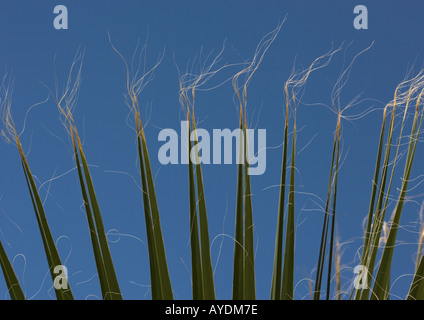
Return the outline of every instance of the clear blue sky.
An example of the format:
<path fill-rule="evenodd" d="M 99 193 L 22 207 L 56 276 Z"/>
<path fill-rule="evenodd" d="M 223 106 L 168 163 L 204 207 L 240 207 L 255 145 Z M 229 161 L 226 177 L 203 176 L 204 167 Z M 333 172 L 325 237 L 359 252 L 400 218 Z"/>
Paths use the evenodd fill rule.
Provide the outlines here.
<path fill-rule="evenodd" d="M 81 91 L 75 114 L 78 127 L 84 138 L 84 148 L 89 161 L 106 229 L 119 231 L 122 237 L 111 236 L 111 251 L 123 295 L 127 299 L 150 299 L 148 260 L 141 194 L 131 176 L 139 183 L 134 132 L 126 124 L 127 110 L 123 99 L 125 76 L 124 66 L 109 44 L 107 34 L 108 30 L 115 45 L 129 61 L 139 40 L 144 43 L 148 35 L 147 64 L 152 66 L 165 47 L 165 54 L 153 80 L 142 93 L 141 101 L 152 165 L 156 178 L 156 188 L 171 279 L 176 299 L 191 299 L 187 167 L 183 165 L 162 166 L 156 156 L 160 145 L 157 136 L 161 128 L 172 128 L 178 131 L 182 114 L 178 99 L 178 65 L 182 70 L 200 52 L 217 54 L 225 43 L 222 63 L 239 63 L 251 59 L 260 40 L 287 16 L 286 21 L 250 84 L 248 111 L 252 125 L 267 130 L 267 169 L 264 175 L 252 177 L 253 207 L 255 225 L 257 298 L 269 299 L 274 243 L 281 161 L 283 130 L 283 103 L 282 86 L 296 62 L 297 68 L 307 67 L 315 58 L 344 43 L 347 49 L 335 56 L 330 66 L 312 74 L 306 86 L 297 114 L 298 134 L 296 217 L 295 299 L 308 298 L 308 285 L 305 279 L 310 277 L 317 262 L 322 216 L 314 202 L 325 199 L 336 116 L 325 107 L 310 104 L 329 104 L 332 88 L 345 63 L 375 41 L 373 47 L 355 61 L 348 83 L 342 93 L 342 106 L 359 94 L 366 100 L 350 111 L 349 115 L 358 114 L 371 107 L 378 109 L 393 98 L 394 89 L 412 66 L 418 71 L 424 62 L 422 3 L 417 1 L 269 1 L 109 1 L 91 0 L 43 1 L 1 0 L 0 5 L 0 76 L 12 72 L 15 79 L 12 111 L 18 130 L 22 129 L 26 112 L 35 103 L 45 100 L 54 88 L 56 75 L 62 89 L 75 52 L 80 46 L 85 49 Z M 95 298 L 101 296 L 93 256 L 77 178 L 74 168 L 70 142 L 59 120 L 57 109 L 51 97 L 48 102 L 36 107 L 28 114 L 25 131 L 21 138 L 32 170 L 40 185 L 53 177 L 59 177 L 41 188 L 47 216 L 62 257 L 69 271 L 71 286 L 76 299 Z M 16 148 L 0 141 L 0 237 L 10 258 L 17 256 L 14 266 L 28 298 L 47 299 L 54 296 L 39 232 Z M 362 223 L 367 211 L 382 111 L 375 111 L 356 121 L 343 123 L 343 163 L 339 179 L 337 231 L 343 245 L 344 285 L 350 285 L 356 260 L 355 253 L 361 245 Z M 210 165 L 203 167 L 211 239 L 216 238 L 211 249 L 218 299 L 231 299 L 235 203 L 236 165 Z M 197 115 L 202 128 L 237 128 L 237 115 L 231 84 L 227 84 L 212 91 L 198 92 Z M 413 273 L 419 205 L 410 202 L 405 208 L 401 221 L 405 229 L 399 231 L 398 240 L 404 244 L 395 249 L 392 279 Z M 355 30 L 353 9 L 356 4 L 365 4 L 369 12 L 369 30 Z M 53 9 L 56 4 L 66 4 L 69 15 L 69 30 L 55 30 Z M 394 293 L 404 296 L 412 276 L 404 276 L 394 283 Z M 419 144 L 412 179 L 422 175 L 423 147 Z M 241 69 L 233 66 L 220 74 L 210 84 L 217 84 Z M 420 204 L 423 199 L 423 185 L 418 185 L 410 194 Z M 7 298 L 4 279 L 0 276 L 0 299 Z"/>

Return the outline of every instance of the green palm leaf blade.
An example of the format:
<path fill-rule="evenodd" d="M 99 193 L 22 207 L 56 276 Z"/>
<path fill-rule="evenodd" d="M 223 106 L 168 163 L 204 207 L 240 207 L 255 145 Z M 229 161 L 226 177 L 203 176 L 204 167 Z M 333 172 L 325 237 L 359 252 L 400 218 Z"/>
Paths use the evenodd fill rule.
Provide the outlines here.
<path fill-rule="evenodd" d="M 255 266 L 254 243 L 254 229 L 252 207 L 251 184 L 250 182 L 249 167 L 248 137 L 247 130 L 246 113 L 245 116 L 245 125 L 244 129 L 245 143 L 245 190 L 244 202 L 245 214 L 245 223 L 244 225 L 245 229 L 244 233 L 245 241 L 245 254 L 244 263 L 245 267 L 244 282 L 244 286 L 245 294 L 244 299 L 248 300 L 252 300 L 256 299 L 255 276 Z"/>
<path fill-rule="evenodd" d="M 96 229 L 90 204 L 86 189 L 77 149 L 74 138 L 73 141 L 74 155 L 77 168 L 78 176 L 82 193 L 86 215 L 88 223 L 90 236 L 91 241 L 97 269 L 98 273 L 101 290 L 103 299 L 108 299 L 108 292 L 112 291 L 109 284 L 108 279 L 106 276 L 106 270 L 103 258 L 101 253 L 98 236 Z"/>
<path fill-rule="evenodd" d="M 64 279 L 63 270 L 62 273 L 56 274 L 56 268 L 63 266 L 49 227 L 42 202 L 40 197 L 25 154 L 22 147 L 11 113 L 11 103 L 8 92 L 9 88 L 5 88 L 6 93 L 0 106 L 2 109 L 4 123 L 6 132 L 3 129 L 1 133 L 6 137 L 7 141 L 13 141 L 18 149 L 22 167 L 36 218 L 43 244 L 50 273 L 55 289 L 55 293 L 58 300 L 73 300 L 72 292 L 66 279 Z"/>
<path fill-rule="evenodd" d="M 384 248 L 379 268 L 375 280 L 371 297 L 372 300 L 382 300 L 388 298 L 389 293 L 386 289 L 390 280 L 390 271 L 393 254 L 401 215 L 404 203 L 411 171 L 420 130 L 422 122 L 422 113 L 418 124 L 419 115 L 418 110 L 421 94 L 418 100 L 415 114 L 412 126 L 408 149 L 400 193 L 394 214 L 387 241 Z"/>
<path fill-rule="evenodd" d="M 398 87 L 395 92 L 395 96 L 391 120 L 388 135 L 388 140 L 386 149 L 379 194 L 377 202 L 374 220 L 370 234 L 370 238 L 367 248 L 367 258 L 361 263 L 367 267 L 369 278 L 372 278 L 377 255 L 377 253 L 385 216 L 388 205 L 389 196 L 396 166 L 399 153 L 401 139 L 405 125 L 406 111 L 410 103 L 412 94 L 416 89 L 415 85 L 413 82 L 409 88 L 408 94 L 406 102 L 405 113 L 402 121 L 397 145 L 390 178 L 387 189 L 387 191 L 385 191 L 386 186 L 387 174 L 389 164 L 390 152 L 394 128 L 395 113 L 397 105 Z M 380 285 L 383 292 L 389 292 L 390 280 L 390 271 Z M 368 286 L 362 290 L 361 300 L 369 299 L 370 286 Z M 416 121 L 418 118 L 418 111 L 421 94 L 417 100 L 416 113 L 414 118 L 414 122 L 412 130 L 414 131 L 416 127 Z M 384 120 L 387 107 L 384 110 L 383 120 Z M 383 204 L 384 196 L 385 196 L 384 206 Z"/>
<path fill-rule="evenodd" d="M 134 79 L 130 80 L 130 69 L 123 55 L 116 49 L 112 43 L 109 34 L 109 39 L 114 50 L 120 57 L 125 64 L 126 72 L 126 88 L 128 97 L 131 101 L 131 109 L 135 119 L 137 138 L 137 144 L 140 167 L 140 173 L 142 184 L 143 202 L 143 206 L 145 218 L 148 247 L 150 270 L 152 294 L 152 299 L 171 300 L 173 296 L 166 258 L 166 254 L 163 241 L 158 207 L 148 152 L 147 143 L 144 134 L 139 110 L 138 95 L 141 90 L 143 80 L 147 75 L 152 74 L 161 61 L 161 58 L 155 66 L 138 79 Z"/>
<path fill-rule="evenodd" d="M 368 214 L 366 229 L 364 236 L 364 244 L 363 248 L 367 248 L 370 234 L 371 224 L 372 226 L 373 211 L 375 203 L 376 194 L 378 183 L 379 173 L 380 169 L 384 138 L 385 127 L 386 119 L 386 108 L 384 110 L 383 120 L 380 133 L 379 144 L 374 174 L 374 178 L 372 182 L 372 187 L 371 196 Z M 362 260 L 364 260 L 367 251 L 363 249 L 362 254 Z"/>
<path fill-rule="evenodd" d="M 424 258 L 423 260 L 424 255 L 422 254 L 423 236 L 424 227 L 421 225 L 420 234 L 417 255 L 416 265 L 414 277 L 412 282 L 407 296 L 407 300 L 424 300 L 424 281 L 422 281 L 424 277 Z"/>
<path fill-rule="evenodd" d="M 151 169 L 147 146 L 147 144 L 141 124 L 141 120 L 139 120 L 139 126 L 140 130 L 139 133 L 141 142 L 142 158 L 139 162 L 143 161 L 145 171 L 145 175 L 147 183 L 148 193 L 150 206 L 152 219 L 152 231 L 155 245 L 158 264 L 157 265 L 161 286 L 161 299 L 165 300 L 169 300 L 173 299 L 173 294 L 167 263 L 166 255 L 161 228 L 158 205 L 154 186 L 153 177 Z"/>
<path fill-rule="evenodd" d="M 335 159 L 337 148 L 337 138 L 336 136 L 333 144 L 332 157 L 329 179 L 327 191 L 327 195 L 325 208 L 323 225 L 321 237 L 320 247 L 317 267 L 317 271 L 314 292 L 314 300 L 318 300 L 320 299 L 322 279 L 324 266 L 325 254 L 326 256 L 327 239 L 329 220 L 329 209 L 331 198 L 331 189 L 333 178 L 334 167 Z"/>
<path fill-rule="evenodd" d="M 12 265 L 7 255 L 0 240 L 0 263 L 6 283 L 8 290 L 8 292 L 12 300 L 25 300 L 25 296 L 16 275 Z"/>
<path fill-rule="evenodd" d="M 424 300 L 424 254 L 420 259 L 417 270 L 416 271 L 412 282 L 410 288 L 407 298 L 407 300 Z"/>
<path fill-rule="evenodd" d="M 198 142 L 196 131 L 195 118 L 193 113 L 193 118 L 192 118 L 195 135 L 195 140 L 194 144 L 196 160 L 196 173 L 197 191 L 199 211 L 199 226 L 200 230 L 201 252 L 202 269 L 203 287 L 203 295 L 204 299 L 211 300 L 215 300 L 215 290 L 212 265 L 210 251 L 210 247 L 208 226 L 206 205 L 203 181 L 201 166 L 199 157 Z"/>
<path fill-rule="evenodd" d="M 189 189 L 190 211 L 190 239 L 191 249 L 192 271 L 192 292 L 194 300 L 198 300 L 203 299 L 203 285 L 202 266 L 202 262 L 200 252 L 199 236 L 198 223 L 198 219 L 196 205 L 196 192 L 195 185 L 193 164 L 190 155 L 190 151 L 192 146 L 190 138 L 190 119 L 191 121 L 189 111 L 187 116 L 188 126 L 188 136 L 189 174 Z"/>
<path fill-rule="evenodd" d="M 390 147 L 392 142 L 396 107 L 396 103 L 394 103 L 393 110 L 388 135 L 388 140 L 385 155 L 379 191 L 375 213 L 370 235 L 366 249 L 367 250 L 366 257 L 367 259 L 362 262 L 367 268 L 369 280 L 373 277 L 375 263 L 378 249 L 378 245 L 382 230 L 383 223 L 387 207 L 388 195 L 390 191 L 393 179 L 393 176 L 396 165 L 396 161 L 394 162 L 390 179 L 386 190 L 386 183 L 387 179 L 390 155 L 391 148 Z M 361 299 L 365 300 L 369 299 L 370 286 L 368 286 L 362 290 Z M 398 140 L 395 157 L 397 160 L 400 144 L 400 140 Z M 400 136 L 401 137 L 404 126 L 404 121 L 402 121 Z M 384 207 L 383 206 L 384 197 L 386 194 L 386 199 Z"/>
<path fill-rule="evenodd" d="M 329 300 L 330 298 L 330 287 L 331 281 L 333 256 L 334 242 L 335 225 L 336 211 L 337 188 L 338 176 L 339 165 L 340 143 L 340 137 L 341 133 L 340 128 L 341 123 L 340 122 L 340 115 L 338 121 L 336 132 L 337 146 L 335 170 L 334 178 L 333 201 L 332 217 L 331 228 L 329 252 L 328 274 L 327 279 L 327 284 L 326 299 Z"/>
<path fill-rule="evenodd" d="M 93 183 L 87 162 L 76 128 L 74 127 L 75 136 L 78 146 L 78 152 L 80 156 L 81 163 L 88 192 L 88 197 L 90 201 L 92 211 L 97 232 L 98 241 L 104 265 L 105 275 L 107 279 L 109 292 L 106 292 L 105 299 L 116 300 L 121 300 L 122 297 L 120 289 L 112 259 L 102 218 Z"/>
<path fill-rule="evenodd" d="M 150 202 L 145 174 L 143 157 L 142 152 L 142 145 L 140 137 L 138 135 L 137 139 L 138 151 L 140 162 L 140 170 L 142 185 L 143 203 L 145 220 L 147 237 L 148 243 L 148 247 L 150 270 L 151 283 L 152 297 L 153 300 L 163 299 L 162 294 L 162 288 L 159 270 L 159 264 L 157 254 L 156 244 L 155 239 L 153 232 L 153 224 L 152 220 Z"/>
<path fill-rule="evenodd" d="M 242 161 L 239 161 L 238 167 L 237 190 L 236 210 L 235 233 L 234 261 L 233 280 L 233 300 L 240 300 L 244 299 L 244 248 L 243 225 L 243 200 L 244 196 L 243 191 L 243 166 Z M 243 113 L 241 108 L 240 113 L 240 142 L 239 157 L 243 157 L 243 146 L 244 142 L 243 133 Z"/>
<path fill-rule="evenodd" d="M 271 300 L 280 300 L 281 298 L 282 267 L 283 251 L 284 210 L 285 204 L 285 188 L 286 182 L 287 160 L 288 138 L 288 106 L 286 112 L 286 117 L 284 129 L 283 157 L 282 161 L 281 178 L 279 198 L 277 225 L 276 238 L 275 245 L 274 260 L 272 280 L 271 287 Z"/>
<path fill-rule="evenodd" d="M 374 177 L 372 183 L 372 187 L 371 196 L 367 220 L 366 230 L 364 236 L 364 244 L 363 248 L 361 261 L 363 261 L 368 253 L 364 248 L 368 248 L 368 243 L 370 236 L 371 227 L 372 223 L 374 206 L 375 205 L 376 193 L 378 185 L 379 174 L 381 162 L 381 158 L 383 153 L 384 140 L 384 136 L 386 120 L 386 107 L 384 111 L 382 124 L 380 133 L 379 144 L 374 174 Z"/>
<path fill-rule="evenodd" d="M 27 161 L 20 144 L 18 144 L 22 164 L 27 184 L 36 216 L 46 255 L 53 284 L 57 275 L 55 272 L 55 267 L 63 265 L 60 258 L 48 224 L 41 199 Z M 65 288 L 55 288 L 55 293 L 58 300 L 73 300 L 72 292 L 68 284 L 66 284 Z"/>
<path fill-rule="evenodd" d="M 283 271 L 282 280 L 282 294 L 281 298 L 284 300 L 292 300 L 294 292 L 293 293 L 294 285 L 294 262 L 295 240 L 295 225 L 294 212 L 295 190 L 295 157 L 296 135 L 296 122 L 294 122 L 293 138 L 292 145 L 292 153 L 290 173 L 290 182 L 288 200 L 288 210 L 286 232 L 286 237 L 284 259 Z"/>
<path fill-rule="evenodd" d="M 364 241 L 363 248 L 361 256 L 361 264 L 365 266 L 368 259 L 369 251 L 369 242 L 371 230 L 371 226 L 373 222 L 375 200 L 377 191 L 379 175 L 381 163 L 381 158 L 383 153 L 385 125 L 386 123 L 386 114 L 387 108 L 384 108 L 382 124 L 380 132 L 379 145 L 377 153 L 377 157 L 376 162 L 374 173 L 374 178 L 372 182 L 371 196 L 367 218 L 367 223 L 365 232 L 364 237 Z M 355 299 L 359 299 L 361 297 L 362 289 L 357 289 L 355 293 Z"/>

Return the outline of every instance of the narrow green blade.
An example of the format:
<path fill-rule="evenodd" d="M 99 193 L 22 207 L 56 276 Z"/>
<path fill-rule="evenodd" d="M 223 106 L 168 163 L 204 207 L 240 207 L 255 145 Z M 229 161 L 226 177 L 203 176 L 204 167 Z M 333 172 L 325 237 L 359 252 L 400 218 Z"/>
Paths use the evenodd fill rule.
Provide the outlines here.
<path fill-rule="evenodd" d="M 331 165 L 327 191 L 326 206 L 325 204 L 324 218 L 321 237 L 320 247 L 318 260 L 316 277 L 314 293 L 314 300 L 319 300 L 321 293 L 321 287 L 324 267 L 326 251 L 327 243 L 327 238 L 329 222 L 329 208 L 331 200 L 332 187 L 334 167 L 336 153 L 337 147 L 337 138 L 336 136 L 333 144 Z"/>
<path fill-rule="evenodd" d="M 36 216 L 46 255 L 52 280 L 55 285 L 55 278 L 60 275 L 56 273 L 56 267 L 63 266 L 49 227 L 41 200 L 34 180 L 27 161 L 20 144 L 18 146 L 21 157 L 23 169 L 24 171 L 27 184 L 30 194 Z M 55 286 L 55 293 L 58 300 L 73 300 L 73 295 L 68 283 L 64 283 L 62 279 L 63 286 L 59 287 Z M 59 276 L 63 278 L 63 275 Z"/>
<path fill-rule="evenodd" d="M 393 109 L 390 123 L 384 160 L 376 207 L 369 240 L 366 249 L 366 258 L 363 262 L 367 269 L 368 273 L 368 279 L 372 279 L 374 271 L 375 262 L 377 257 L 378 245 L 382 230 L 385 215 L 387 206 L 388 196 L 390 193 L 396 162 L 395 160 L 393 164 L 391 176 L 388 185 L 387 182 L 388 170 L 393 136 L 396 107 L 396 103 L 395 102 Z M 361 298 L 363 300 L 369 300 L 370 284 L 366 288 L 362 289 Z M 396 151 L 395 158 L 397 159 L 400 143 L 399 139 Z M 404 125 L 404 120 L 402 123 L 400 137 L 401 137 Z M 384 197 L 386 196 L 385 204 L 383 208 Z M 388 186 L 386 191 L 386 184 Z"/>
<path fill-rule="evenodd" d="M 375 202 L 376 194 L 378 183 L 380 167 L 381 163 L 381 159 L 383 151 L 384 136 L 386 120 L 386 107 L 384 111 L 381 129 L 380 132 L 379 145 L 377 155 L 376 163 L 374 173 L 374 177 L 372 181 L 371 196 L 367 218 L 367 222 L 366 229 L 364 236 L 364 242 L 361 261 L 365 261 L 364 260 L 367 254 L 366 248 L 368 247 L 368 243 L 370 236 L 370 232 L 373 219 L 373 213 Z"/>
<path fill-rule="evenodd" d="M 329 258 L 328 269 L 327 284 L 326 299 L 329 300 L 330 298 L 332 270 L 333 255 L 334 245 L 335 221 L 336 215 L 336 210 L 337 188 L 338 176 L 339 164 L 340 142 L 341 129 L 340 128 L 341 123 L 340 122 L 340 117 L 339 115 L 338 122 L 336 131 L 337 147 L 336 157 L 335 162 L 336 162 L 335 167 L 333 197 L 332 219 L 331 226 L 330 242 L 329 249 Z"/>
<path fill-rule="evenodd" d="M 140 124 L 140 135 L 143 158 L 141 159 L 144 163 L 145 175 L 147 181 L 148 193 L 152 219 L 152 230 L 155 241 L 155 245 L 157 252 L 158 268 L 162 291 L 161 299 L 168 300 L 173 299 L 173 295 L 172 290 L 167 263 L 161 228 L 159 213 L 153 179 L 145 136 Z"/>
<path fill-rule="evenodd" d="M 37 187 L 30 169 L 26 156 L 24 152 L 10 111 L 11 103 L 7 94 L 2 103 L 3 120 L 9 136 L 5 135 L 9 141 L 13 140 L 18 150 L 22 167 L 36 218 L 42 240 L 45 253 L 56 296 L 58 300 L 73 300 L 73 296 L 68 281 L 65 268 L 62 264 L 56 245 L 50 230 L 41 199 L 39 195 Z M 6 92 L 10 89 L 9 88 L 5 88 Z M 6 134 L 5 133 L 2 129 L 2 134 Z"/>
<path fill-rule="evenodd" d="M 244 166 L 245 170 L 245 194 L 244 198 L 245 218 L 244 226 L 245 248 L 244 266 L 245 271 L 244 278 L 244 286 L 245 294 L 244 299 L 248 300 L 252 300 L 256 299 L 255 276 L 255 266 L 254 243 L 254 228 L 252 208 L 252 203 L 251 188 L 249 170 L 249 165 L 250 159 L 248 159 L 249 155 L 248 146 L 248 140 L 246 114 L 245 115 L 245 124 L 244 128 L 245 144 L 245 162 Z"/>
<path fill-rule="evenodd" d="M 420 259 L 417 270 L 416 271 L 412 282 L 410 288 L 407 298 L 407 300 L 424 300 L 424 254 Z"/>
<path fill-rule="evenodd" d="M 159 264 L 157 254 L 156 244 L 155 239 L 153 232 L 153 224 L 152 220 L 150 202 L 149 195 L 145 173 L 143 156 L 142 153 L 142 146 L 141 139 L 138 135 L 137 140 L 137 144 L 140 163 L 140 172 L 142 184 L 143 205 L 144 211 L 146 230 L 148 243 L 148 247 L 150 270 L 151 281 L 152 299 L 155 300 L 163 299 L 162 292 L 162 288 L 159 270 Z"/>
<path fill-rule="evenodd" d="M 211 300 L 215 300 L 215 290 L 212 265 L 210 251 L 210 247 L 208 226 L 206 206 L 205 195 L 204 190 L 202 173 L 200 161 L 198 161 L 199 154 L 197 134 L 195 134 L 194 148 L 197 161 L 195 166 L 196 170 L 196 176 L 199 213 L 199 222 L 200 230 L 201 250 L 202 271 L 203 285 L 203 295 L 204 299 Z M 196 131 L 195 118 L 193 113 L 193 127 Z"/>
<path fill-rule="evenodd" d="M 377 190 L 382 156 L 384 145 L 384 136 L 386 121 L 386 116 L 387 108 L 388 107 L 384 108 L 382 124 L 380 132 L 379 145 L 377 153 L 377 156 L 374 173 L 374 177 L 372 181 L 371 196 L 367 218 L 367 223 L 365 232 L 364 237 L 364 242 L 361 257 L 361 264 L 366 265 L 368 259 L 369 251 L 369 242 L 371 231 L 371 227 L 373 222 L 374 212 L 374 208 Z M 361 297 L 362 289 L 356 289 L 355 295 L 355 299 L 359 299 Z"/>
<path fill-rule="evenodd" d="M 75 136 L 77 140 L 79 153 L 89 197 L 92 209 L 94 220 L 96 227 L 100 250 L 104 263 L 106 275 L 110 291 L 106 293 L 105 299 L 116 300 L 121 300 L 122 297 L 111 255 L 103 222 L 93 183 L 86 159 L 78 134 L 74 127 Z"/>
<path fill-rule="evenodd" d="M 294 125 L 292 147 L 292 153 L 290 173 L 290 182 L 288 200 L 288 210 L 286 232 L 286 237 L 284 259 L 282 282 L 282 300 L 292 300 L 294 292 L 294 262 L 295 240 L 295 222 L 294 213 L 295 191 L 295 160 L 296 138 L 296 119 Z"/>
<path fill-rule="evenodd" d="M 97 269 L 103 299 L 108 299 L 108 292 L 112 291 L 109 284 L 108 279 L 106 276 L 106 270 L 103 258 L 101 253 L 98 236 L 93 218 L 93 216 L 85 185 L 79 157 L 77 148 L 74 137 L 73 131 L 71 131 L 72 139 L 74 150 L 74 156 L 77 168 L 78 176 L 81 190 L 89 228 L 90 237 L 91 241 Z"/>
<path fill-rule="evenodd" d="M 389 295 L 387 291 L 388 282 L 390 282 L 390 273 L 392 257 L 394 251 L 398 228 L 407 190 L 410 175 L 421 126 L 422 122 L 422 112 L 419 124 L 418 123 L 419 113 L 418 115 L 419 99 L 418 101 L 411 131 L 403 177 L 402 178 L 402 184 L 393 219 L 388 238 L 386 243 L 384 249 L 374 285 L 371 297 L 372 300 L 380 300 L 387 299 Z"/>
<path fill-rule="evenodd" d="M 236 210 L 235 233 L 234 261 L 233 282 L 233 300 L 240 300 L 244 299 L 244 248 L 243 225 L 243 200 L 244 196 L 243 191 L 243 165 L 241 160 L 238 166 L 237 191 Z M 243 128 L 243 114 L 241 108 L 240 113 L 240 142 L 239 157 L 243 157 L 243 147 L 244 143 Z"/>
<path fill-rule="evenodd" d="M 271 287 L 271 300 L 280 300 L 281 298 L 282 267 L 283 251 L 284 209 L 285 211 L 285 190 L 286 182 L 287 160 L 288 138 L 288 112 L 289 110 L 287 105 L 286 112 L 286 116 L 284 130 L 283 156 L 282 161 L 281 177 L 279 199 L 277 226 L 275 245 L 274 260 L 272 280 Z"/>
<path fill-rule="evenodd" d="M 124 57 L 111 43 L 113 49 L 120 57 L 125 64 L 126 72 L 126 88 L 128 97 L 131 101 L 131 110 L 134 116 L 136 127 L 138 155 L 139 155 L 140 173 L 142 182 L 143 204 L 145 218 L 149 257 L 152 294 L 152 299 L 171 300 L 173 296 L 166 258 L 166 254 L 163 241 L 158 207 L 149 157 L 147 145 L 140 116 L 138 97 L 143 87 L 144 80 L 149 74 L 152 75 L 157 66 L 160 64 L 161 58 L 156 65 L 140 77 L 138 79 L 134 78 L 130 81 L 130 69 Z M 137 77 L 138 72 L 133 76 Z"/>
<path fill-rule="evenodd" d="M 25 300 L 25 296 L 9 259 L 0 240 L 0 264 L 5 278 L 8 291 L 12 300 Z"/>
<path fill-rule="evenodd" d="M 192 286 L 193 300 L 198 300 L 203 299 L 203 285 L 202 266 L 202 262 L 200 252 L 199 234 L 198 225 L 198 219 L 196 205 L 196 192 L 194 176 L 193 164 L 190 156 L 190 152 L 192 145 L 190 138 L 190 120 L 191 122 L 189 112 L 187 116 L 188 126 L 188 144 L 189 166 L 188 164 L 189 172 L 189 188 L 190 210 L 190 237 L 191 249 L 192 271 Z"/>

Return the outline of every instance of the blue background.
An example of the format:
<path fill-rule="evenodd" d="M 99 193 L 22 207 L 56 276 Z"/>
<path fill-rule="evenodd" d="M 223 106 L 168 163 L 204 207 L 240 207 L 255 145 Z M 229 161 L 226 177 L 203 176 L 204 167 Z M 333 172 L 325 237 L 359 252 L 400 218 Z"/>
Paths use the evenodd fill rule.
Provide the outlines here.
<path fill-rule="evenodd" d="M 18 130 L 22 129 L 27 110 L 35 103 L 45 100 L 55 87 L 55 75 L 62 91 L 75 53 L 80 46 L 85 50 L 80 97 L 74 115 L 83 139 L 106 229 L 110 232 L 110 247 L 124 299 L 149 299 L 149 266 L 137 161 L 135 134 L 126 124 L 128 110 L 124 103 L 125 68 L 122 62 L 112 49 L 107 36 L 108 30 L 115 45 L 129 61 L 139 40 L 143 44 L 148 36 L 147 65 L 152 66 L 165 47 L 165 54 L 153 80 L 140 95 L 141 107 L 155 180 L 165 245 L 174 294 L 177 299 L 191 299 L 187 166 L 183 165 L 161 165 L 156 156 L 161 144 L 156 138 L 161 128 L 174 128 L 178 133 L 183 115 L 178 99 L 178 66 L 182 71 L 199 52 L 217 54 L 226 42 L 221 64 L 241 63 L 251 59 L 261 38 L 276 27 L 287 14 L 287 19 L 249 86 L 249 121 L 253 127 L 267 129 L 267 168 L 263 176 L 252 176 L 253 208 L 255 225 L 257 298 L 268 299 L 270 294 L 281 165 L 284 115 L 282 86 L 290 74 L 294 64 L 298 68 L 307 67 L 315 58 L 344 43 L 345 50 L 336 55 L 329 66 L 312 74 L 307 83 L 297 115 L 298 132 L 296 167 L 296 204 L 295 299 L 309 298 L 308 279 L 314 279 L 323 215 L 319 207 L 326 195 L 336 115 L 321 104 L 329 105 L 331 91 L 345 63 L 375 41 L 371 49 L 357 59 L 341 96 L 342 106 L 359 94 L 366 100 L 346 112 L 346 116 L 359 114 L 371 107 L 376 110 L 357 120 L 343 122 L 343 164 L 339 177 L 337 232 L 342 244 L 343 287 L 349 294 L 363 234 L 363 221 L 367 213 L 383 106 L 393 98 L 394 89 L 413 65 L 417 73 L 424 62 L 422 3 L 418 1 L 211 1 L 22 1 L 1 0 L 0 5 L 0 75 L 12 74 L 15 79 L 12 111 Z M 71 288 L 77 299 L 95 299 L 101 297 L 91 245 L 69 139 L 60 122 L 53 98 L 28 113 L 25 131 L 21 137 L 33 173 L 38 180 L 48 219 L 62 258 L 69 271 Z M 0 238 L 9 254 L 28 299 L 51 299 L 54 295 L 40 236 L 16 148 L 2 140 L 0 146 Z M 208 165 L 203 168 L 215 278 L 217 299 L 231 299 L 236 182 L 236 165 Z M 419 144 L 411 178 L 419 178 L 410 184 L 417 187 L 408 194 L 413 201 L 405 205 L 392 267 L 393 298 L 404 297 L 412 280 L 419 228 L 419 213 L 424 191 L 419 183 L 422 172 L 423 147 Z M 210 131 L 214 128 L 237 128 L 238 115 L 230 82 L 216 89 L 198 93 L 196 114 L 199 126 Z M 355 30 L 353 9 L 356 4 L 366 4 L 369 14 L 369 30 Z M 53 9 L 56 4 L 67 5 L 69 17 L 69 30 L 55 30 Z M 217 75 L 208 85 L 212 87 L 241 70 L 241 66 L 234 66 Z M 9 299 L 3 277 L 0 277 L 0 298 Z M 396 187 L 401 186 L 399 173 L 394 182 Z"/>

